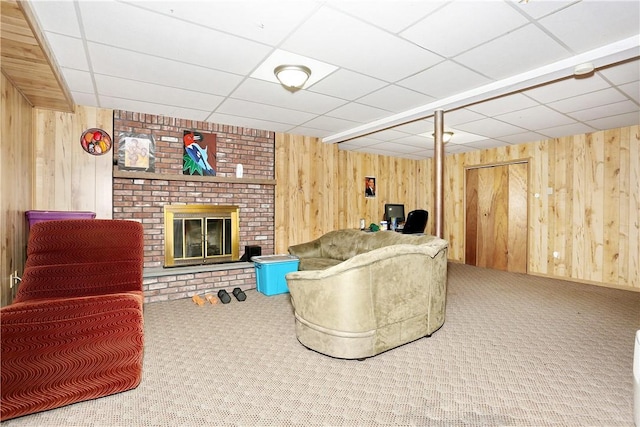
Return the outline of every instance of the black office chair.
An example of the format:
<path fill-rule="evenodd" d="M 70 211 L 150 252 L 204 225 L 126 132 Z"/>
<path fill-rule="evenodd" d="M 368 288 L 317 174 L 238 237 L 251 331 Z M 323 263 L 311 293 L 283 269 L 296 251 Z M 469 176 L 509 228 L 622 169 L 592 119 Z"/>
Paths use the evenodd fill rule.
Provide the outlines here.
<path fill-rule="evenodd" d="M 402 230 L 402 234 L 416 234 L 423 233 L 426 227 L 427 222 L 428 218 L 428 212 L 425 210 L 416 210 L 409 212 L 403 228 Z"/>

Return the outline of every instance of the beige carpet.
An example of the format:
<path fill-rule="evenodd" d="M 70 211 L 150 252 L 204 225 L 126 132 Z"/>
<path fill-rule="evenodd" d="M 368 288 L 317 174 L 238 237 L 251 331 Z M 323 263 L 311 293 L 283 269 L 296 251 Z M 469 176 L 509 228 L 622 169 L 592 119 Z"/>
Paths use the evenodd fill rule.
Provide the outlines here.
<path fill-rule="evenodd" d="M 640 293 L 628 292 L 450 264 L 446 324 L 433 335 L 361 362 L 333 359 L 305 349 L 295 338 L 292 310 L 287 294 L 268 297 L 251 290 L 246 301 L 198 307 L 190 299 L 148 304 L 145 308 L 146 343 L 143 382 L 136 390 L 7 421 L 4 426 L 285 426 L 289 425 L 366 426 L 383 425 L 434 426 L 546 426 L 633 426 L 632 360 L 635 329 L 640 329 Z"/>

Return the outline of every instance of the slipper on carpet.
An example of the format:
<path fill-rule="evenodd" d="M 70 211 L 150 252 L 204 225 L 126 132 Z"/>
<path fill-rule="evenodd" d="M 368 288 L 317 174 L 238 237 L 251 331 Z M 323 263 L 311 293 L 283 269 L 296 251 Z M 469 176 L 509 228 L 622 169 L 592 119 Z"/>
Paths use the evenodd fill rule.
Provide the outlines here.
<path fill-rule="evenodd" d="M 245 301 L 246 299 L 246 295 L 239 287 L 235 287 L 232 292 L 238 301 Z"/>
<path fill-rule="evenodd" d="M 221 301 L 223 304 L 227 304 L 231 302 L 231 298 L 227 292 L 227 291 L 223 289 L 218 291 L 218 297 Z"/>

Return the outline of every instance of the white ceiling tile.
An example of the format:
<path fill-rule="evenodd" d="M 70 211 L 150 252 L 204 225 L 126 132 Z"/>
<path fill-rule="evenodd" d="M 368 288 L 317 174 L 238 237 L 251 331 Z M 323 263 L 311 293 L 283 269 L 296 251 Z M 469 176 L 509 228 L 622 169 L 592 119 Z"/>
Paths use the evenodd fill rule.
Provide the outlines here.
<path fill-rule="evenodd" d="M 396 139 L 392 142 L 408 145 L 416 148 L 423 149 L 434 149 L 434 140 L 423 135 L 411 135 L 402 138 Z"/>
<path fill-rule="evenodd" d="M 488 149 L 511 145 L 506 142 L 493 139 L 483 139 L 483 140 L 467 143 L 463 145 L 470 148 L 474 150 L 483 149 Z"/>
<path fill-rule="evenodd" d="M 619 86 L 619 89 L 622 91 L 637 103 L 640 103 L 640 81 L 637 81 L 630 83 Z"/>
<path fill-rule="evenodd" d="M 551 1 L 526 1 L 528 2 L 520 1 L 510 3 L 515 7 L 533 18 L 537 19 L 564 8 L 570 4 L 575 2 L 576 0 L 555 0 Z"/>
<path fill-rule="evenodd" d="M 531 89 L 523 91 L 522 93 L 542 103 L 547 103 L 587 93 L 598 91 L 609 87 L 608 83 L 596 74 L 587 78 L 576 78 L 570 77 L 554 83 L 544 85 Z"/>
<path fill-rule="evenodd" d="M 101 95 L 100 97 L 100 106 L 103 108 L 117 109 L 148 114 L 154 114 L 169 117 L 191 120 L 204 121 L 209 113 L 205 111 L 198 110 L 169 105 L 151 103 L 134 100 Z"/>
<path fill-rule="evenodd" d="M 517 144 L 533 142 L 538 141 L 542 141 L 548 139 L 548 137 L 544 135 L 534 132 L 524 132 L 515 134 L 504 136 L 498 139 L 511 144 Z"/>
<path fill-rule="evenodd" d="M 192 91 L 129 80 L 125 79 L 101 75 L 96 75 L 95 78 L 100 100 L 104 96 L 133 100 L 136 99 L 145 99 L 152 104 L 161 104 L 189 109 L 206 111 L 210 112 L 216 108 L 224 98 L 219 96 Z"/>
<path fill-rule="evenodd" d="M 443 114 L 443 121 L 445 127 L 457 126 L 461 124 L 472 122 L 486 118 L 483 115 L 466 108 L 454 110 L 452 111 L 448 111 Z"/>
<path fill-rule="evenodd" d="M 448 58 L 453 57 L 471 48 L 511 31 L 528 22 L 523 16 L 503 2 L 491 1 L 480 2 L 458 1 L 449 4 L 401 33 L 403 37 L 431 51 Z M 481 15 L 484 19 L 478 19 Z"/>
<path fill-rule="evenodd" d="M 453 134 L 450 140 L 447 144 L 468 144 L 474 142 L 485 140 L 488 139 L 484 136 L 462 131 L 457 129 L 452 129 Z M 429 134 L 430 136 L 433 132 Z"/>
<path fill-rule="evenodd" d="M 632 101 L 626 100 L 625 101 L 614 103 L 570 113 L 569 115 L 580 121 L 588 121 L 628 113 L 640 111 L 640 107 Z"/>
<path fill-rule="evenodd" d="M 274 132 L 289 132 L 292 128 L 289 124 L 281 123 L 275 123 L 272 121 L 268 121 L 256 119 L 248 119 L 244 116 L 237 116 L 218 113 L 213 113 L 205 119 L 210 122 L 226 125 L 243 127 L 257 129 L 266 130 Z"/>
<path fill-rule="evenodd" d="M 435 98 L 443 98 L 475 88 L 491 82 L 491 80 L 485 77 L 451 61 L 445 61 L 417 74 L 402 80 L 397 84 L 431 96 Z"/>
<path fill-rule="evenodd" d="M 554 127 L 544 129 L 540 129 L 538 132 L 551 138 L 556 138 L 569 135 L 575 135 L 593 132 L 595 130 L 589 126 L 582 123 L 574 123 L 571 124 Z"/>
<path fill-rule="evenodd" d="M 341 118 L 324 116 L 319 116 L 315 118 L 310 120 L 304 124 L 305 127 L 314 128 L 322 130 L 329 130 L 335 132 L 339 132 L 347 130 L 352 128 L 358 125 L 359 123 Z"/>
<path fill-rule="evenodd" d="M 568 46 L 576 53 L 584 52 L 637 34 L 640 27 L 640 2 L 636 1 L 581 1 L 544 18 L 540 19 L 540 23 Z"/>
<path fill-rule="evenodd" d="M 545 106 L 541 105 L 514 112 L 496 116 L 496 119 L 510 123 L 521 127 L 525 129 L 534 130 L 558 126 L 573 123 L 574 120 Z"/>
<path fill-rule="evenodd" d="M 439 56 L 420 48 L 414 44 L 334 10 L 323 7 L 281 45 L 282 49 L 308 56 L 389 82 L 394 82 L 417 72 L 442 60 Z M 383 61 L 379 56 L 382 48 L 386 53 Z"/>
<path fill-rule="evenodd" d="M 347 100 L 354 100 L 385 86 L 386 82 L 368 76 L 344 69 L 339 69 L 323 79 L 307 90 Z"/>
<path fill-rule="evenodd" d="M 314 114 L 301 111 L 241 100 L 233 99 L 227 99 L 216 109 L 215 113 L 249 117 L 250 118 L 289 124 L 298 126 L 315 117 Z"/>
<path fill-rule="evenodd" d="M 619 115 L 607 117 L 590 121 L 590 125 L 596 128 L 601 130 L 618 128 L 622 127 L 640 125 L 640 112 L 632 112 Z"/>
<path fill-rule="evenodd" d="M 371 2 L 367 2 L 336 0 L 326 2 L 330 5 L 355 17 L 364 20 L 372 24 L 385 29 L 393 33 L 397 33 L 414 23 L 420 18 L 425 16 L 446 4 L 446 1 L 423 1 L 409 0 L 397 1 L 379 0 Z"/>
<path fill-rule="evenodd" d="M 290 128 L 287 132 L 294 135 L 316 135 L 320 138 L 327 136 L 331 134 L 331 132 L 326 130 L 322 130 L 310 127 L 304 126 L 298 126 Z"/>
<path fill-rule="evenodd" d="M 67 36 L 50 33 L 47 34 L 47 39 L 52 49 L 55 53 L 55 59 L 59 66 L 69 68 L 86 71 L 89 71 L 89 67 L 86 56 L 84 47 L 81 39 Z"/>
<path fill-rule="evenodd" d="M 298 110 L 318 114 L 323 114 L 344 104 L 348 101 L 305 90 L 296 91 L 292 93 L 278 84 L 250 78 L 244 81 L 233 93 L 231 97 L 237 99 L 282 107 L 287 109 Z"/>
<path fill-rule="evenodd" d="M 93 43 L 88 43 L 89 50 L 94 72 L 98 74 L 102 74 L 166 86 L 225 96 L 229 94 L 242 80 L 241 76 L 190 64 L 143 54 L 109 46 Z M 181 74 L 189 77 L 176 81 L 175 76 Z"/>
<path fill-rule="evenodd" d="M 93 93 L 94 91 L 93 81 L 89 72 L 66 68 L 61 68 L 62 73 L 65 79 L 65 81 L 70 82 L 69 86 L 69 90 L 73 92 Z M 95 95 L 94 97 L 94 103 L 95 101 Z"/>
<path fill-rule="evenodd" d="M 274 46 L 278 44 L 306 18 L 319 4 L 314 0 L 278 0 L 275 4 L 271 1 L 258 0 L 226 1 L 145 1 L 128 2 L 143 8 L 156 11 L 165 15 L 187 21 L 199 26 L 204 26 L 239 35 L 246 38 Z"/>
<path fill-rule="evenodd" d="M 29 2 L 33 10 L 41 30 L 45 32 L 51 32 L 74 37 L 80 38 L 81 34 L 75 9 L 74 2 L 65 0 L 61 1 L 33 1 Z"/>
<path fill-rule="evenodd" d="M 553 109 L 563 113 L 568 113 L 572 112 L 609 104 L 625 100 L 625 96 L 617 90 L 613 88 L 610 88 L 601 90 L 549 103 L 548 105 Z"/>
<path fill-rule="evenodd" d="M 406 132 L 402 132 L 396 128 L 390 128 L 368 135 L 368 137 L 379 141 L 390 141 L 399 139 L 407 136 Z"/>
<path fill-rule="evenodd" d="M 74 101 L 76 105 L 90 106 L 99 107 L 95 94 L 93 92 L 89 93 L 81 92 L 77 92 L 71 91 L 72 96 Z"/>
<path fill-rule="evenodd" d="M 631 82 L 640 80 L 640 60 L 635 60 L 613 66 L 600 69 L 597 72 L 603 76 L 608 80 L 615 85 L 620 85 Z"/>
<path fill-rule="evenodd" d="M 539 105 L 537 102 L 521 94 L 515 93 L 517 94 L 512 94 L 471 105 L 465 108 L 490 117 Z"/>
<path fill-rule="evenodd" d="M 357 100 L 359 103 L 387 110 L 393 112 L 398 113 L 427 104 L 436 99 L 396 85 L 389 85 Z"/>
<path fill-rule="evenodd" d="M 394 127 L 393 129 L 397 131 L 401 132 L 405 134 L 421 134 L 432 129 L 433 129 L 433 119 L 423 119 Z"/>
<path fill-rule="evenodd" d="M 123 3 L 111 2 L 86 1 L 79 3 L 85 22 L 108 22 L 108 25 L 86 26 L 85 31 L 88 40 L 111 45 L 139 52 L 215 69 L 225 69 L 232 73 L 245 74 L 252 70 L 272 49 L 261 44 L 183 21 L 154 13 L 151 18 L 148 11 Z M 153 26 L 163 31 L 149 31 L 149 18 L 153 19 Z"/>
<path fill-rule="evenodd" d="M 355 122 L 362 123 L 373 121 L 387 116 L 391 113 L 387 110 L 384 110 L 377 108 L 355 103 L 349 103 L 335 109 L 325 114 L 328 116 L 342 118 Z"/>
<path fill-rule="evenodd" d="M 458 125 L 457 128 L 463 131 L 491 138 L 496 138 L 507 135 L 522 133 L 525 129 L 497 120 L 490 118 L 485 118 L 483 119 Z"/>
<path fill-rule="evenodd" d="M 471 50 L 456 57 L 456 61 L 493 79 L 501 79 L 555 62 L 568 56 L 567 50 L 539 29 L 532 24 L 529 24 L 492 41 Z"/>

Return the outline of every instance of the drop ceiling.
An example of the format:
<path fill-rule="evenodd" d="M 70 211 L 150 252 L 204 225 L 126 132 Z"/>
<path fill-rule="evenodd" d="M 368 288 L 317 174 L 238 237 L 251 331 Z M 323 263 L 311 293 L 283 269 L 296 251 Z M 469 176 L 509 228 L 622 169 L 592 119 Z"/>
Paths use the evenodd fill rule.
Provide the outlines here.
<path fill-rule="evenodd" d="M 29 6 L 76 104 L 154 114 L 317 137 L 328 143 L 338 143 L 340 149 L 417 159 L 433 157 L 433 110 L 444 110 L 444 128 L 455 133 L 445 152 L 452 153 L 496 147 L 640 124 L 640 1 L 572 1 L 526 0 L 484 1 L 271 1 L 29 1 Z M 313 79 L 303 89 L 292 93 L 280 85 L 264 68 L 288 59 L 311 67 Z M 572 75 L 574 67 L 588 61 L 597 68 L 592 75 L 579 79 Z M 314 72 L 326 74 L 318 79 Z"/>

